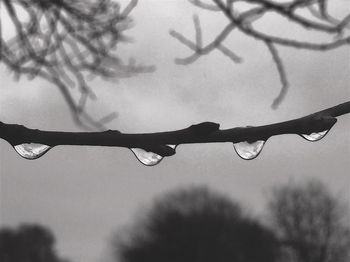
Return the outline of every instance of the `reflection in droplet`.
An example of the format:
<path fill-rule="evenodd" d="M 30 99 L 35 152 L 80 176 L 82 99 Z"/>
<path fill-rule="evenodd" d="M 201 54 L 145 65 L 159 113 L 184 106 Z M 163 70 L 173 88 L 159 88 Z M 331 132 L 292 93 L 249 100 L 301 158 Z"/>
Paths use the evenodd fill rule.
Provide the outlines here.
<path fill-rule="evenodd" d="M 301 138 L 302 137 L 307 140 L 310 141 L 315 142 L 321 140 L 324 136 L 325 138 L 326 134 L 330 131 L 328 130 L 324 130 L 326 131 L 316 132 L 312 133 L 308 135 L 304 134 L 301 134 Z"/>
<path fill-rule="evenodd" d="M 263 140 L 259 140 L 252 143 L 248 143 L 247 141 L 243 142 L 235 143 L 233 145 L 236 152 L 241 158 L 247 160 L 251 160 L 257 157 L 260 153 L 261 152 L 266 141 Z"/>
<path fill-rule="evenodd" d="M 153 166 L 159 164 L 163 158 L 163 157 L 153 152 L 149 152 L 143 149 L 139 148 L 131 148 L 131 150 L 139 161 L 143 164 L 147 166 Z M 166 145 L 174 149 L 178 146 L 176 145 Z"/>
<path fill-rule="evenodd" d="M 34 143 L 23 143 L 25 144 L 15 145 L 14 148 L 19 155 L 26 159 L 32 160 L 40 157 L 50 150 L 53 147 L 46 145 Z"/>
<path fill-rule="evenodd" d="M 153 166 L 159 163 L 163 158 L 163 157 L 159 155 L 152 152 L 147 152 L 146 150 L 139 148 L 131 148 L 131 150 L 139 161 L 143 164 L 147 166 Z"/>

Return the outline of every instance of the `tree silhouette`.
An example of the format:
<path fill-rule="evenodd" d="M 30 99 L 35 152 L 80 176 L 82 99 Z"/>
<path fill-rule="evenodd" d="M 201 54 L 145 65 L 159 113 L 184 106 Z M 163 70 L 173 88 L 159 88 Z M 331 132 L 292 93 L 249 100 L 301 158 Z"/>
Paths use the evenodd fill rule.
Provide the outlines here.
<path fill-rule="evenodd" d="M 277 261 L 278 255 L 278 245 L 273 233 L 243 213 L 239 205 L 224 196 L 202 187 L 197 187 L 171 192 L 156 200 L 152 207 L 143 220 L 139 221 L 124 238 L 116 238 L 113 244 L 115 261 L 130 262 L 158 262 L 162 261 L 175 262 L 215 261 L 246 262 L 270 262 Z"/>
<path fill-rule="evenodd" d="M 32 262 L 67 262 L 69 261 L 58 257 L 54 248 L 55 240 L 51 231 L 47 228 L 40 225 L 32 224 L 23 224 L 16 229 L 6 228 L 0 229 L 0 260 L 3 262 L 25 262 L 23 261 Z"/>
<path fill-rule="evenodd" d="M 104 123 L 112 120 L 115 114 L 107 116 L 99 121 L 94 120 L 84 109 L 88 99 L 96 99 L 94 92 L 86 79 L 98 76 L 104 79 L 114 80 L 123 77 L 128 77 L 137 73 L 153 71 L 153 67 L 137 65 L 132 58 L 128 63 L 124 63 L 120 57 L 113 53 L 119 44 L 128 40 L 124 33 L 132 24 L 130 13 L 139 1 L 132 0 L 123 10 L 119 4 L 112 0 L 78 0 L 74 1 L 64 0 L 3 0 L 0 4 L 6 11 L 15 29 L 15 35 L 10 39 L 5 39 L 1 34 L 0 43 L 0 62 L 4 63 L 15 75 L 18 80 L 21 75 L 27 75 L 29 79 L 39 77 L 52 83 L 60 90 L 72 113 L 74 121 L 85 128 L 102 128 Z M 73 87 L 77 87 L 80 97 L 77 101 L 75 97 Z"/>
<path fill-rule="evenodd" d="M 276 230 L 285 246 L 285 261 L 308 262 L 344 262 L 349 261 L 350 257 L 349 244 L 350 246 L 350 233 L 349 218 L 344 205 L 328 191 L 326 187 L 319 181 L 312 180 L 304 184 L 289 184 L 275 188 L 270 204 L 270 209 Z"/>

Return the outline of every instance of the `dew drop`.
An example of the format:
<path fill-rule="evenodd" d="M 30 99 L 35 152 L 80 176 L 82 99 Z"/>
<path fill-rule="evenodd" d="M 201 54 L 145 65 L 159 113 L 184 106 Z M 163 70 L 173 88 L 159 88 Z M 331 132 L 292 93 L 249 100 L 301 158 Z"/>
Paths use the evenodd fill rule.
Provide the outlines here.
<path fill-rule="evenodd" d="M 233 145 L 236 153 L 243 159 L 247 160 L 251 160 L 257 157 L 261 152 L 266 141 L 262 140 L 259 140 L 252 143 L 248 143 L 247 141 L 243 142 L 235 143 Z"/>
<path fill-rule="evenodd" d="M 36 159 L 40 157 L 50 150 L 53 147 L 46 145 L 34 143 L 25 143 L 23 144 L 15 145 L 14 148 L 17 153 L 21 156 L 26 159 L 32 160 Z"/>
<path fill-rule="evenodd" d="M 146 151 L 146 150 L 139 148 L 131 148 L 131 150 L 139 161 L 143 164 L 147 166 L 153 166 L 159 164 L 163 158 L 163 157 L 155 153 Z M 177 145 L 166 145 L 174 149 L 176 149 Z"/>
<path fill-rule="evenodd" d="M 312 133 L 308 135 L 304 134 L 301 134 L 300 136 L 309 141 L 314 142 L 321 140 L 322 138 L 326 136 L 326 134 L 330 131 L 328 130 L 324 130 L 326 131 L 316 132 Z"/>
<path fill-rule="evenodd" d="M 152 152 L 149 152 L 143 149 L 139 148 L 131 148 L 131 150 L 139 161 L 143 164 L 147 166 L 153 166 L 158 164 L 163 158 L 163 157 L 159 155 Z"/>

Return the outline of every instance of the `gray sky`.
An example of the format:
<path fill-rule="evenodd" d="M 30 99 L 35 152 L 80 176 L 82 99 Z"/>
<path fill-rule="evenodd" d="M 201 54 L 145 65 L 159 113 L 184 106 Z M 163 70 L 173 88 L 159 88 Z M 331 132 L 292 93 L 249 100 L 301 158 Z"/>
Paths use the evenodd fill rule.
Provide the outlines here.
<path fill-rule="evenodd" d="M 4 140 L 0 140 L 1 207 L 0 225 L 14 226 L 22 222 L 38 222 L 48 226 L 53 230 L 58 241 L 57 246 L 60 253 L 75 262 L 103 261 L 111 234 L 130 222 L 140 207 L 147 204 L 158 194 L 177 187 L 196 184 L 207 185 L 240 201 L 253 213 L 262 215 L 269 190 L 274 185 L 313 177 L 321 179 L 346 200 L 350 200 L 350 163 L 350 116 L 343 116 L 324 139 L 316 143 L 310 143 L 297 136 L 288 135 L 270 138 L 258 159 L 251 161 L 245 161 L 236 156 L 231 143 L 178 146 L 176 155 L 163 161 L 157 166 L 149 168 L 140 164 L 129 150 L 120 148 L 56 147 L 37 161 L 25 161 Z M 224 43 L 244 58 L 244 63 L 236 65 L 217 51 L 199 59 L 196 63 L 185 67 L 174 64 L 174 58 L 186 56 L 190 51 L 168 35 L 169 29 L 174 29 L 193 39 L 192 14 L 198 12 L 204 29 L 204 41 L 209 41 L 226 21 L 194 8 L 186 1 L 164 1 L 149 0 L 141 1 L 133 13 L 135 27 L 127 32 L 136 42 L 120 47 L 119 52 L 126 58 L 133 56 L 141 63 L 157 65 L 158 70 L 154 73 L 121 80 L 115 83 L 98 80 L 91 82 L 99 99 L 88 106 L 89 112 L 96 116 L 101 116 L 112 111 L 118 112 L 118 118 L 108 126 L 112 129 L 118 129 L 123 132 L 148 132 L 179 129 L 203 121 L 220 122 L 222 129 L 237 126 L 266 124 L 299 117 L 350 100 L 350 53 L 348 48 L 342 48 L 327 53 L 309 52 L 284 48 L 279 48 L 287 70 L 291 86 L 286 98 L 278 110 L 272 110 L 270 106 L 280 87 L 279 79 L 270 55 L 262 44 L 234 32 Z M 52 130 L 78 130 L 74 124 L 60 93 L 50 84 L 41 80 L 14 82 L 7 69 L 0 65 L 0 120 L 4 122 L 23 124 L 33 128 Z M 271 18 L 259 25 L 273 32 L 313 41 L 323 39 L 318 34 L 312 35 Z M 345 13 L 344 6 L 350 7 L 348 0 L 338 0 L 333 10 L 337 14 Z"/>

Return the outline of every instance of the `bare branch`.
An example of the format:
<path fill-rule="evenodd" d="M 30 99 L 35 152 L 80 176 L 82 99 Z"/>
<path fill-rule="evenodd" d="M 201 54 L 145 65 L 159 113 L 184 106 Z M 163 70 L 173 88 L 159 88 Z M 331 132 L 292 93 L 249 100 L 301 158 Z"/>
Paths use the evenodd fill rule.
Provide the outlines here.
<path fill-rule="evenodd" d="M 198 44 L 193 42 L 177 32 L 171 30 L 171 35 L 196 53 L 187 58 L 181 59 L 175 59 L 178 64 L 187 64 L 192 63 L 197 60 L 199 56 L 209 54 L 213 49 L 218 49 L 235 62 L 242 61 L 231 50 L 222 44 L 228 35 L 232 34 L 234 28 L 247 36 L 263 42 L 267 45 L 278 70 L 281 86 L 281 91 L 272 104 L 272 108 L 276 109 L 282 102 L 286 94 L 288 87 L 287 73 L 284 68 L 284 64 L 276 48 L 277 45 L 298 49 L 303 49 L 313 51 L 327 51 L 350 45 L 350 36 L 344 36 L 344 32 L 350 28 L 350 14 L 342 19 L 336 19 L 329 14 L 328 7 L 328 0 L 307 0 L 303 1 L 297 0 L 285 1 L 281 2 L 266 0 L 212 0 L 215 6 L 199 1 L 190 0 L 191 3 L 199 8 L 214 11 L 219 11 L 227 17 L 230 22 L 215 39 L 208 46 L 201 48 Z M 300 26 L 304 29 L 322 33 L 332 38 L 329 42 L 317 43 L 296 40 L 292 38 L 288 38 L 276 36 L 269 32 L 265 33 L 258 30 L 253 27 L 253 23 L 262 18 L 265 14 L 270 12 L 275 13 L 277 17 L 287 18 L 292 23 Z M 309 10 L 314 19 L 306 18 L 295 11 L 302 9 Z M 244 3 L 252 6 L 250 9 L 243 11 L 236 7 L 236 3 Z M 196 32 L 202 34 L 202 30 L 198 24 L 195 25 Z"/>
<path fill-rule="evenodd" d="M 279 55 L 278 51 L 272 43 L 268 41 L 265 42 L 272 56 L 277 68 L 280 78 L 281 84 L 282 82 L 282 87 L 279 94 L 275 99 L 272 105 L 273 108 L 275 108 L 279 105 L 286 95 L 287 91 L 288 91 L 289 85 L 283 63 Z"/>
<path fill-rule="evenodd" d="M 170 29 L 170 35 L 175 38 L 180 42 L 195 52 L 191 55 L 185 58 L 176 58 L 175 61 L 178 64 L 182 65 L 186 65 L 190 64 L 194 62 L 203 55 L 207 55 L 216 49 L 220 51 L 234 62 L 237 63 L 241 62 L 241 58 L 232 51 L 225 47 L 222 43 L 235 27 L 232 23 L 228 24 L 216 38 L 210 43 L 203 47 L 202 38 L 202 31 L 198 16 L 194 16 L 193 18 L 195 31 L 195 35 L 196 41 L 195 43 L 176 31 Z"/>
<path fill-rule="evenodd" d="M 236 63 L 240 63 L 244 60 L 241 57 L 236 54 L 231 50 L 222 44 L 218 44 L 218 46 L 216 48 L 229 58 L 234 62 Z"/>
<path fill-rule="evenodd" d="M 198 7 L 206 10 L 213 11 L 221 11 L 220 8 L 219 8 L 215 5 L 206 3 L 202 1 L 198 0 L 188 0 L 189 2 Z"/>
<path fill-rule="evenodd" d="M 74 119 L 77 123 L 90 129 L 103 128 L 100 121 L 95 120 L 84 111 L 87 102 L 96 97 L 86 79 L 88 75 L 113 80 L 124 77 L 129 77 L 136 74 L 153 71 L 154 67 L 139 65 L 134 63 L 126 64 L 117 56 L 113 52 L 119 43 L 128 41 L 123 32 L 132 26 L 132 21 L 129 16 L 137 4 L 138 0 L 131 0 L 127 6 L 122 11 L 119 4 L 111 0 L 94 0 L 86 1 L 80 0 L 76 1 L 62 0 L 49 1 L 43 0 L 3 0 L 5 10 L 8 14 L 16 30 L 13 39 L 4 39 L 1 35 L 1 48 L 0 52 L 1 60 L 15 75 L 18 79 L 22 75 L 27 75 L 29 79 L 44 78 L 59 88 L 71 111 Z M 20 20 L 18 16 L 19 8 L 27 13 L 28 17 L 25 21 Z M 76 93 L 81 94 L 78 99 L 73 98 Z"/>
<path fill-rule="evenodd" d="M 8 124 L 0 122 L 0 137 L 9 142 L 12 146 L 37 144 L 52 148 L 51 147 L 62 145 L 79 145 L 121 147 L 133 149 L 141 149 L 154 154 L 159 159 L 165 156 L 170 156 L 175 154 L 175 147 L 181 144 L 204 143 L 217 143 L 228 142 L 236 144 L 241 142 L 252 143 L 259 141 L 267 141 L 270 137 L 285 134 L 292 134 L 305 135 L 328 132 L 337 121 L 337 117 L 350 113 L 350 101 L 301 118 L 268 125 L 252 127 L 239 127 L 223 130 L 219 130 L 219 124 L 210 122 L 206 122 L 191 126 L 182 130 L 155 133 L 135 134 L 125 134 L 118 131 L 109 130 L 102 132 L 63 132 L 43 131 L 35 129 L 30 129 L 20 125 Z"/>

